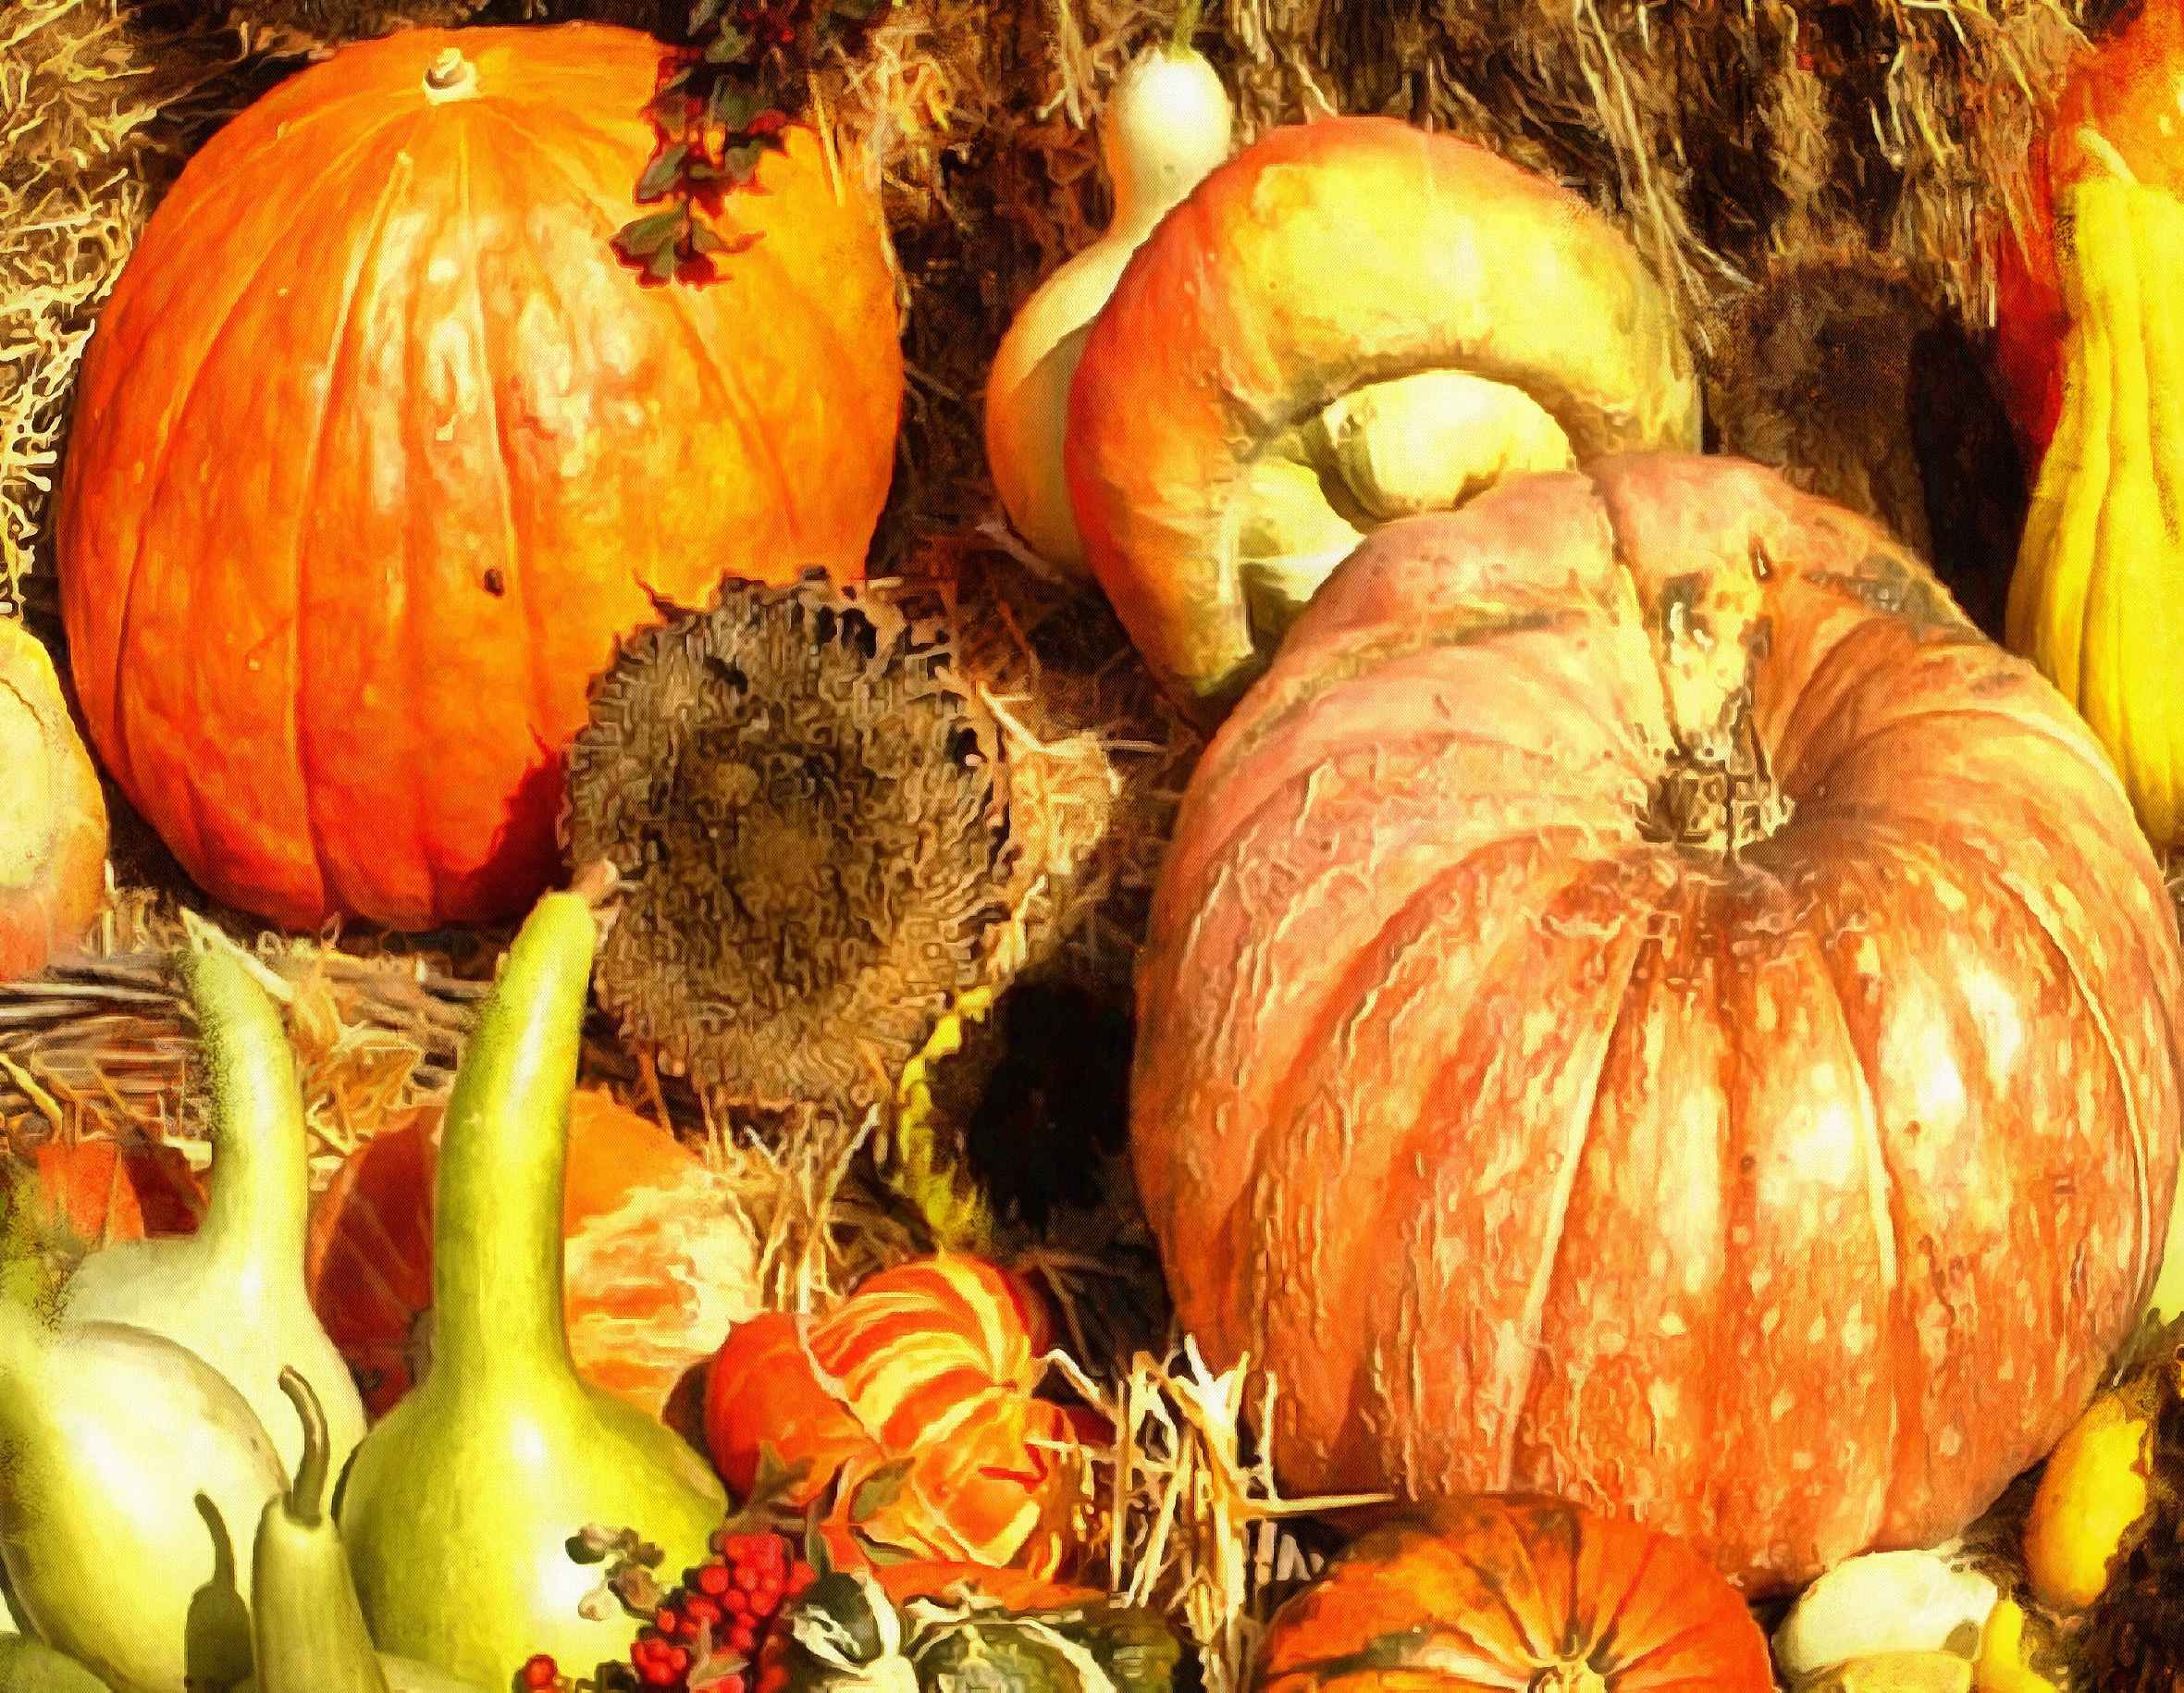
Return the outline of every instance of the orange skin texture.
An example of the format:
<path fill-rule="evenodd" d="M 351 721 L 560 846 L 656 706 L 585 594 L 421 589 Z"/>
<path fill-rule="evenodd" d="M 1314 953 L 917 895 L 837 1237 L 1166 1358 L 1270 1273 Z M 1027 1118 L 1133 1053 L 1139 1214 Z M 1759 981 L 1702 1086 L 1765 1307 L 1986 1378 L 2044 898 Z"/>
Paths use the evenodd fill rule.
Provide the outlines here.
<path fill-rule="evenodd" d="M 41 643 L 16 622 L 0 616 L 0 798 L 9 813 L 0 820 L 0 982 L 34 975 L 56 954 L 80 942 L 105 903 L 108 826 L 104 797 L 91 759 L 68 711 L 51 660 Z"/>
<path fill-rule="evenodd" d="M 919 1557 L 997 1565 L 1016 1562 L 1041 1575 L 1052 1574 L 1066 1550 L 1045 1521 L 1066 1471 L 1047 1447 L 1071 1443 L 1091 1429 L 1081 1414 L 1033 1397 L 1053 1336 L 1040 1301 L 1012 1275 L 974 1258 L 943 1254 L 878 1272 L 831 1312 L 814 1320 L 771 1311 L 736 1328 L 715 1358 L 709 1380 L 706 1422 L 709 1449 L 734 1495 L 745 1497 L 757 1476 L 762 1445 L 789 1465 L 808 1462 L 809 1473 L 784 1502 L 801 1508 L 842 1477 L 838 1498 L 845 1514 L 862 1479 L 887 1465 L 909 1461 L 907 1477 L 896 1497 L 858 1524 L 861 1531 Z"/>
<path fill-rule="evenodd" d="M 2063 304 L 2054 251 L 2054 210 L 2062 189 L 2091 172 L 2105 173 L 2113 167 L 2084 147 L 2079 131 L 2088 129 L 2110 143 L 2138 180 L 2184 193 L 2184 9 L 2158 0 L 2081 57 L 2030 159 L 2030 203 L 2018 238 L 2004 233 L 1997 254 L 1996 363 L 2030 463 L 2038 463 L 2060 417 L 2063 379 L 2062 345 L 2070 322 Z"/>
<path fill-rule="evenodd" d="M 1280 1380 L 1274 1453 L 1289 1493 L 1389 1489 L 1415 1501 L 1513 1489 L 1546 1491 L 1678 1535 L 1755 1593 L 1799 1585 L 1860 1550 L 1931 1545 L 1958 1530 L 2065 1432 L 2139 1312 L 2161 1261 L 2178 1162 L 2184 980 L 2172 907 L 2116 779 L 2080 720 L 2030 666 L 1980 637 L 1919 563 L 1874 526 L 1740 461 L 1655 454 L 1504 483 L 1462 511 L 1387 525 L 1339 568 L 1197 770 L 1159 885 L 1142 968 L 1131 1141 L 1138 1182 L 1183 1321 L 1219 1366 L 1247 1353 Z M 1663 629 L 1697 629 L 1674 652 L 1754 663 L 1751 727 L 1791 815 L 1734 855 L 1662 838 L 1646 820 L 1693 710 Z"/>
<path fill-rule="evenodd" d="M 32 1201 L 43 1219 L 61 1225 L 91 1250 L 155 1236 L 192 1234 L 205 1203 L 202 1188 L 178 1149 L 156 1142 L 132 1142 L 125 1146 L 106 1139 L 87 1139 L 71 1143 L 49 1142 L 38 1146 L 14 1180 L 34 1183 Z"/>
<path fill-rule="evenodd" d="M 1275 436 L 1355 388 L 1435 367 L 1467 371 L 1524 389 L 1560 422 L 1580 458 L 1636 447 L 1698 445 L 1698 397 L 1690 360 L 1658 287 L 1621 232 L 1575 195 L 1476 146 L 1385 117 L 1333 117 L 1277 129 L 1209 175 L 1136 253 L 1090 332 L 1070 392 L 1065 465 L 1090 564 L 1154 674 L 1200 716 L 1218 716 L 1256 666 L 1227 514 L 1237 482 Z"/>
<path fill-rule="evenodd" d="M 598 1277 L 570 1274 L 565 1288 L 565 1316 L 575 1364 L 585 1378 L 660 1415 L 685 1373 L 709 1356 L 720 1340 L 693 1285 L 714 1255 L 707 1239 L 714 1230 L 744 1230 L 739 1218 L 719 1221 L 730 1202 L 723 1182 L 670 1133 L 597 1089 L 582 1089 L 573 1097 L 563 1190 L 563 1231 L 568 1242 L 613 1235 L 612 1249 L 581 1261 L 601 1266 Z M 423 1107 L 390 1124 L 348 1159 L 315 1204 L 307 1245 L 307 1279 L 314 1306 L 330 1337 L 364 1384 L 367 1412 L 381 1416 L 410 1389 L 412 1335 L 432 1304 L 432 1232 L 439 1110 Z"/>
<path fill-rule="evenodd" d="M 276 88 L 219 132 L 187 168 L 145 230 L 87 351 L 57 518 L 63 606 L 85 719 L 106 762 L 196 882 L 228 903 L 298 928 L 343 913 L 402 930 L 503 918 L 524 909 L 555 872 L 559 760 L 620 639 L 660 618 L 655 600 L 701 607 L 728 577 L 784 583 L 809 565 L 857 579 L 889 483 L 902 384 L 895 302 L 877 207 L 846 161 L 838 196 L 815 134 L 798 128 L 717 220 L 724 236 L 760 235 L 706 284 L 648 285 L 609 245 L 625 221 L 655 138 L 645 114 L 663 49 L 637 31 L 575 23 L 555 29 L 414 31 L 353 45 Z M 475 67 L 473 97 L 428 101 L 426 69 L 452 46 Z"/>
<path fill-rule="evenodd" d="M 1463 1499 L 1423 1521 L 1389 1524 L 1357 1541 L 1311 1587 L 1284 1605 L 1272 1620 L 1254 1671 L 1255 1693 L 1488 1693 L 1517 1687 L 1600 1687 L 1607 1693 L 1771 1693 L 1774 1685 L 1766 1641 L 1740 1595 L 1690 1550 L 1665 1537 L 1546 1498 L 1512 1496 Z M 1598 1679 L 1542 1680 L 1557 1667 L 1580 1665 Z"/>

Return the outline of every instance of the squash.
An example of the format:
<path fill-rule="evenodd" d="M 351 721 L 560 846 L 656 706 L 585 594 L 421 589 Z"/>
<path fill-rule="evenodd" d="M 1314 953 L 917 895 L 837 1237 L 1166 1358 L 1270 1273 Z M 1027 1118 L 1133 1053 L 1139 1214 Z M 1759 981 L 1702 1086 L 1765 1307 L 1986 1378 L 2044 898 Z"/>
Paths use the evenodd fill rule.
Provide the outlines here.
<path fill-rule="evenodd" d="M 967 1255 L 945 1254 L 885 1269 L 869 1278 L 831 1311 L 816 1317 L 765 1312 L 732 1331 L 713 1363 L 708 1383 L 706 1428 L 713 1460 L 738 1498 L 752 1489 L 768 1450 L 785 1466 L 807 1468 L 781 1502 L 800 1509 L 831 1493 L 838 1524 L 854 1520 L 860 1535 L 910 1557 L 1000 1565 L 1014 1563 L 1041 1575 L 1052 1574 L 1072 1544 L 1071 1517 L 1077 1477 L 1068 1457 L 1097 1419 L 1033 1396 L 1052 1338 L 1049 1319 L 1033 1291 L 1010 1273 Z"/>
<path fill-rule="evenodd" d="M 1163 216 L 1231 151 L 1232 105 L 1213 67 L 1182 40 L 1154 45 L 1131 63 L 1112 90 L 1101 123 L 1101 149 L 1115 203 L 1109 228 L 1044 280 L 1018 311 L 996 351 L 985 391 L 983 443 L 997 495 L 1015 529 L 1037 556 L 1072 576 L 1087 572 L 1064 470 L 1063 453 L 1069 391 L 1090 324 L 1105 303 L 1129 259 Z"/>
<path fill-rule="evenodd" d="M 2033 668 L 1979 636 L 1923 567 L 1870 524 L 1739 461 L 1660 453 L 1507 482 L 1459 511 L 1388 525 L 1336 573 L 1193 773 L 1159 883 L 1141 970 L 1130 1137 L 1139 1188 L 1183 1322 L 1218 1369 L 1246 1355 L 1278 1379 L 1272 1449 L 1286 1491 L 1445 1496 L 1514 1485 L 1621 1512 L 1690 1541 L 1756 1594 L 1799 1586 L 1859 1551 L 1949 1539 L 2064 1435 L 2138 1316 L 2164 1253 L 2184 1117 L 2184 964 L 2167 890 L 2099 745 Z"/>
<path fill-rule="evenodd" d="M 1354 117 L 1277 128 L 1211 173 L 1138 250 L 1092 327 L 1070 391 L 1064 460 L 1089 563 L 1146 662 L 1178 700 L 1203 721 L 1216 721 L 1277 648 L 1287 626 L 1362 533 L 1394 513 L 1457 505 L 1507 474 L 1560 467 L 1615 450 L 1699 444 L 1698 386 L 1669 301 L 1622 232 L 1573 194 L 1476 146 L 1385 117 Z"/>
<path fill-rule="evenodd" d="M 98 779 L 63 699 L 53 664 L 41 643 L 14 620 L 0 615 L 0 772 L 5 772 L 6 805 L 0 807 L 0 982 L 38 973 L 53 955 L 80 942 L 105 903 L 108 820 Z"/>
<path fill-rule="evenodd" d="M 731 1184 L 658 1125 L 622 1106 L 604 1090 L 586 1088 L 573 1097 L 563 1188 L 565 1317 L 573 1356 L 583 1378 L 661 1415 L 687 1374 L 711 1355 L 724 1331 L 759 1309 L 758 1238 Z M 347 1158 L 314 1207 L 307 1271 L 315 1310 L 364 1386 L 367 1409 L 376 1416 L 391 1408 L 422 1372 L 432 1299 L 432 1217 L 439 1112 L 424 1108 L 381 1132 Z"/>
<path fill-rule="evenodd" d="M 1548 1498 L 1511 1494 L 1453 1501 L 1435 1512 L 1376 1527 L 1338 1556 L 1314 1584 L 1284 1604 L 1270 1624 L 1252 1673 L 1256 1693 L 1467 1693 L 1485 1688 L 1529 1688 L 1537 1693 L 1635 1693 L 1706 1688 L 1712 1693 L 1772 1693 L 1766 1641 L 1738 1594 L 1692 1551 L 1660 1535 Z"/>
<path fill-rule="evenodd" d="M 250 105 L 195 155 L 141 235 L 86 351 L 56 520 L 62 607 L 86 723 L 108 768 L 196 883 L 228 903 L 297 928 L 343 914 L 405 930 L 512 917 L 554 875 L 561 757 L 620 640 L 672 605 L 703 605 L 727 577 L 786 581 L 808 565 L 858 578 L 892 470 L 902 377 L 895 290 L 873 194 L 799 127 L 716 219 L 733 245 L 713 282 L 651 283 L 612 248 L 656 141 L 648 117 L 663 49 L 637 31 L 578 23 L 552 29 L 413 30 L 347 46 Z"/>

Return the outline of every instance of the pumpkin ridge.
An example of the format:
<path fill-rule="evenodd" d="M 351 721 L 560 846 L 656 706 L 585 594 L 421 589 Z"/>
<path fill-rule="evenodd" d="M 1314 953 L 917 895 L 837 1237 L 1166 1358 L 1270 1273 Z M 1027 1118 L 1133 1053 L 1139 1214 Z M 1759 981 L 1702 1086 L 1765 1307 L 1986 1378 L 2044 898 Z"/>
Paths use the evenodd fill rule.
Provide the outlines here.
<path fill-rule="evenodd" d="M 1916 1324 L 1906 1299 L 1903 1250 L 1904 1226 L 1899 1210 L 1904 1182 L 1893 1161 L 1873 1077 L 1879 1062 L 1878 1049 L 1869 1054 L 1851 1021 L 1849 994 L 1841 978 L 1838 963 L 1823 939 L 1806 931 L 1820 958 L 1821 971 L 1832 991 L 1838 1024 L 1854 1060 L 1878 1179 L 1887 1184 L 1887 1196 L 1881 1209 L 1889 1231 L 1884 1242 L 1889 1321 L 1885 1328 L 1891 1365 L 1888 1399 L 1890 1422 L 1887 1448 L 1893 1457 L 1880 1492 L 1878 1520 L 1868 1524 L 1860 1543 L 1869 1543 L 1892 1520 L 1906 1471 L 1903 1450 L 1912 1421 L 1904 1415 L 1903 1398 L 1910 1380 L 1904 1360 L 1916 1354 Z"/>
<path fill-rule="evenodd" d="M 484 283 L 473 187 L 473 152 L 470 127 L 465 123 L 458 131 L 460 199 L 467 245 L 480 377 L 494 443 L 494 465 L 499 474 L 505 553 L 501 573 L 502 591 L 515 595 L 521 607 L 525 629 L 525 663 L 533 736 L 546 752 L 545 732 L 554 720 L 545 703 L 541 655 L 545 646 L 533 585 L 524 578 L 523 561 L 529 557 L 517 512 L 514 472 L 510 461 L 508 437 L 499 387 L 501 373 L 495 367 L 491 335 L 484 301 Z M 560 303 L 542 266 L 534 266 L 547 290 Z M 582 121 L 577 107 L 570 111 Z"/>
<path fill-rule="evenodd" d="M 299 229 L 319 209 L 320 201 L 315 196 L 300 196 L 298 210 L 243 277 L 206 341 L 161 437 L 131 550 L 117 631 L 109 691 L 113 747 L 107 760 L 127 788 L 135 788 L 135 772 L 130 751 L 129 698 L 125 686 L 133 670 L 128 661 L 131 630 L 149 535 L 156 517 L 174 450 L 185 435 L 184 425 L 220 346 L 233 329 L 245 304 L 254 298 L 265 270 L 286 251 Z M 385 134 L 383 129 L 376 129 L 321 169 L 316 179 L 323 184 L 339 169 L 350 165 Z M 198 859 L 204 859 L 202 821 L 193 817 Z"/>
<path fill-rule="evenodd" d="M 1553 1648 L 1543 1646 L 1535 1639 L 1530 1622 L 1508 1596 L 1506 1580 L 1500 1574 L 1489 1569 L 1467 1542 L 1453 1547 L 1455 1557 L 1477 1582 L 1479 1590 L 1510 1622 L 1520 1649 L 1540 1664 L 1552 1659 Z M 1529 1561 L 1519 1541 L 1519 1553 Z"/>
<path fill-rule="evenodd" d="M 314 507 L 310 497 L 334 412 L 334 399 L 345 375 L 354 369 L 349 348 L 355 306 L 377 256 L 387 223 L 407 175 L 399 167 L 399 158 L 413 139 L 418 121 L 414 117 L 401 134 L 396 167 L 389 169 L 364 241 L 360 243 L 335 326 L 326 387 L 303 465 L 294 541 L 295 586 L 290 628 L 290 735 L 295 759 L 306 836 L 322 886 L 321 895 L 345 900 L 312 799 L 318 786 L 311 779 L 308 727 L 305 719 L 307 649 L 303 636 L 310 550 L 305 539 Z"/>
<path fill-rule="evenodd" d="M 1636 934 L 1630 965 L 1602 1035 L 1591 1081 L 1586 1086 L 1576 1133 L 1554 1198 L 1554 1216 L 1527 1295 L 1520 1335 L 1528 1337 L 1525 1378 L 1512 1400 L 1516 1413 L 1509 1419 L 1503 1452 L 1498 1469 L 1500 1491 L 1512 1486 L 1521 1433 L 1531 1415 L 1544 1346 L 1537 1341 L 1556 1281 L 1563 1273 L 1561 1253 L 1586 1152 L 1598 1123 L 1601 1089 L 1642 964 L 1659 942 L 1642 927 Z M 1585 866 L 1588 873 L 1602 862 L 1597 860 Z"/>
<path fill-rule="evenodd" d="M 1604 1661 L 1605 1669 L 1619 1676 L 1654 1649 L 1645 1648 L 1626 1661 L 1616 1656 L 1625 1611 L 1643 1586 L 1660 1539 L 1653 1535 L 1643 1536 L 1639 1556 L 1630 1579 L 1601 1615 L 1598 1611 L 1584 1624 L 1592 1638 L 1595 1656 Z M 1573 1591 L 1574 1596 L 1580 1581 L 1573 1559 Z"/>
<path fill-rule="evenodd" d="M 709 374 L 721 397 L 722 414 L 734 417 L 739 434 L 771 473 L 773 486 L 770 492 L 777 503 L 792 552 L 798 548 L 803 525 L 797 512 L 791 481 L 775 442 L 757 423 L 755 409 L 741 377 L 729 364 L 719 359 L 692 314 L 679 279 L 660 285 L 701 373 Z M 535 157 L 573 190 L 578 199 L 590 207 L 602 230 L 611 237 L 622 227 L 613 210 L 592 185 L 582 180 L 568 166 L 539 143 L 535 134 L 503 105 L 495 111 L 501 123 L 532 151 Z M 757 568 L 768 568 L 761 560 Z"/>

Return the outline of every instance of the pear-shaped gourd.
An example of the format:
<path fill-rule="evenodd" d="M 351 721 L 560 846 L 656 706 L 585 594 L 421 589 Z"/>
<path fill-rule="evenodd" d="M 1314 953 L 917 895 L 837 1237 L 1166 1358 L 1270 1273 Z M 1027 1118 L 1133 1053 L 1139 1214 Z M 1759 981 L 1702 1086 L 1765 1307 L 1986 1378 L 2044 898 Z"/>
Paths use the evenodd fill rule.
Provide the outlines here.
<path fill-rule="evenodd" d="M 252 1526 L 282 1481 L 276 1452 L 248 1404 L 227 1380 L 189 1349 L 143 1329 L 105 1322 L 52 1326 L 18 1299 L 0 1295 L 0 1560 L 15 1605 L 32 1636 L 89 1669 L 118 1693 L 175 1693 L 230 1686 L 249 1673 L 251 1658 L 244 1591 L 251 1573 Z"/>
<path fill-rule="evenodd" d="M 6 1693 L 114 1693 L 107 1684 L 76 1661 L 38 1641 L 13 1634 L 0 1634 L 0 1689 Z"/>
<path fill-rule="evenodd" d="M 479 1693 L 479 1688 L 410 1661 L 384 1658 L 376 1652 L 358 1601 L 344 1546 L 327 1506 L 329 1449 L 324 1413 L 305 1378 L 290 1368 L 280 1374 L 280 1388 L 292 1403 L 302 1430 L 302 1456 L 287 1491 L 268 1503 L 257 1531 L 251 1605 L 255 1667 L 253 1679 L 239 1693 Z"/>
<path fill-rule="evenodd" d="M 632 1527 L 664 1550 L 669 1571 L 698 1563 L 725 1510 L 724 1491 L 708 1465 L 677 1436 L 623 1400 L 584 1383 L 572 1362 L 563 1319 L 562 1174 L 567 1126 L 596 930 L 590 907 L 577 895 L 549 895 L 519 933 L 464 1057 L 444 1122 L 437 1178 L 433 1262 L 436 1343 L 426 1377 L 358 1446 L 337 1510 L 364 1615 L 377 1646 L 491 1687 L 501 1687 L 534 1651 L 575 1667 L 620 1656 L 629 1645 L 626 1618 L 588 1621 L 578 1609 L 598 1571 L 570 1559 L 567 1542 L 588 1524 Z"/>
<path fill-rule="evenodd" d="M 997 350 L 985 393 L 985 446 L 997 493 L 1015 528 L 1035 554 L 1070 576 L 1085 577 L 1087 568 L 1064 471 L 1063 444 L 1069 390 L 1088 327 L 1110 295 L 1129 259 L 1156 226 L 1231 150 L 1234 110 L 1211 64 L 1187 44 L 1188 27 L 1179 25 L 1174 39 L 1145 53 L 1127 68 L 1111 94 L 1102 125 L 1102 151 L 1115 199 L 1114 217 L 1104 234 L 1060 266 L 1025 303 Z"/>
<path fill-rule="evenodd" d="M 291 1470 L 301 1456 L 295 1420 L 277 1384 L 282 1368 L 293 1366 L 309 1380 L 325 1408 L 336 1473 L 364 1432 L 364 1409 L 352 1378 L 310 1305 L 304 1270 L 309 1200 L 306 1131 L 292 1054 L 277 1009 L 239 957 L 223 947 L 191 947 L 182 953 L 179 965 L 197 1016 L 209 1087 L 213 1163 L 207 1213 L 193 1236 L 121 1242 L 86 1256 L 65 1291 L 67 1320 L 122 1322 L 160 1333 L 196 1353 L 238 1389 Z"/>

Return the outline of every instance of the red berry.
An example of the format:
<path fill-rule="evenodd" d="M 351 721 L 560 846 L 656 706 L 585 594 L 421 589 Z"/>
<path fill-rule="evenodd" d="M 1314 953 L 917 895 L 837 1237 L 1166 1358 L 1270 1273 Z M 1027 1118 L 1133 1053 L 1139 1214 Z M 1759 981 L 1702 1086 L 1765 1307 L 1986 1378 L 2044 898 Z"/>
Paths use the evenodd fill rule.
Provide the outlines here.
<path fill-rule="evenodd" d="M 717 1599 L 730 1590 L 733 1583 L 729 1571 L 723 1565 L 709 1563 L 699 1568 L 696 1573 L 695 1585 L 701 1593 Z"/>
<path fill-rule="evenodd" d="M 678 1675 L 685 1674 L 692 1662 L 691 1653 L 680 1646 L 671 1649 L 667 1655 L 667 1659 Z"/>
<path fill-rule="evenodd" d="M 728 1634 L 726 1643 L 736 1653 L 747 1656 L 753 1651 L 757 1641 L 757 1630 L 749 1624 L 741 1624 L 731 1629 Z"/>
<path fill-rule="evenodd" d="M 554 1658 L 545 1654 L 535 1654 L 524 1663 L 521 1673 L 523 1686 L 532 1689 L 545 1689 L 554 1687 L 561 1678 Z"/>
<path fill-rule="evenodd" d="M 700 1594 L 692 1596 L 685 1601 L 685 1615 L 693 1622 L 719 1626 L 723 1615 L 723 1606 L 709 1597 Z"/>
<path fill-rule="evenodd" d="M 746 1693 L 746 1679 L 741 1674 L 732 1674 L 722 1678 L 714 1685 L 712 1693 Z"/>
<path fill-rule="evenodd" d="M 759 1586 L 762 1578 L 759 1572 L 755 1568 L 748 1565 L 740 1565 L 734 1570 L 734 1579 L 735 1588 L 747 1593 L 754 1591 Z"/>

